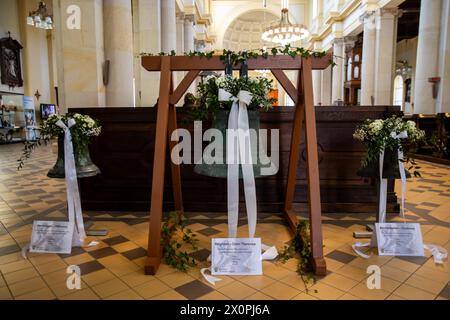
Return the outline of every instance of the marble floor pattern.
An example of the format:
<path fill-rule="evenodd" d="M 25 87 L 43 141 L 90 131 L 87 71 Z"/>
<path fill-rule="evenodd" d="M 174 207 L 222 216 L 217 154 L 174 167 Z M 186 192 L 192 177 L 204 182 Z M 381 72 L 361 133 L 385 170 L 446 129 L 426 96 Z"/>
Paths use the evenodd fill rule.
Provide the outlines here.
<path fill-rule="evenodd" d="M 63 219 L 66 213 L 64 180 L 48 179 L 46 173 L 56 158 L 50 147 L 40 147 L 20 172 L 16 171 L 17 159 L 20 155 L 22 145 L 0 145 L 0 299 L 222 299 L 298 299 L 450 299 L 450 264 L 436 265 L 427 251 L 425 257 L 414 258 L 382 257 L 373 254 L 369 260 L 362 259 L 353 253 L 350 245 L 356 241 L 352 236 L 353 231 L 363 231 L 366 223 L 374 220 L 373 214 L 329 214 L 323 216 L 324 250 L 329 274 L 305 286 L 296 272 L 296 260 L 291 260 L 285 264 L 263 261 L 264 276 L 227 277 L 213 286 L 202 279 L 198 268 L 206 265 L 211 237 L 226 237 L 226 213 L 188 213 L 190 228 L 199 236 L 199 249 L 190 255 L 198 261 L 199 266 L 191 269 L 186 273 L 179 272 L 163 264 L 155 276 L 143 275 L 143 266 L 146 254 L 148 219 L 141 213 L 84 212 L 85 220 L 94 221 L 94 229 L 105 228 L 110 231 L 106 237 L 91 237 L 87 240 L 99 240 L 99 245 L 87 248 L 74 248 L 70 255 L 43 254 L 30 254 L 27 261 L 21 257 L 20 248 L 30 241 L 31 225 L 34 219 Z M 409 180 L 407 184 L 406 209 L 406 221 L 420 222 L 425 243 L 441 245 L 450 250 L 450 167 L 422 162 L 422 177 Z M 257 235 L 263 238 L 264 242 L 281 247 L 292 237 L 281 215 L 264 214 L 259 216 Z M 381 266 L 381 290 L 369 290 L 366 285 L 366 267 L 372 264 Z M 79 265 L 82 275 L 81 290 L 68 290 L 66 284 L 67 275 L 66 270 L 68 265 Z M 247 229 L 245 218 L 241 217 L 239 235 L 245 236 Z M 404 221 L 400 217 L 390 215 L 389 221 Z"/>

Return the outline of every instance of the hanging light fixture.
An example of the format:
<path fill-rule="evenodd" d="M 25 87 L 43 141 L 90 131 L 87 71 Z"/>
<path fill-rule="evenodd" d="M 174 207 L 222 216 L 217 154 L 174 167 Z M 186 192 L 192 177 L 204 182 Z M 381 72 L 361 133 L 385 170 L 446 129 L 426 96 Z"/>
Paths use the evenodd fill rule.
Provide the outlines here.
<path fill-rule="evenodd" d="M 53 24 L 52 15 L 48 12 L 47 5 L 42 0 L 39 4 L 38 8 L 36 11 L 30 12 L 27 18 L 27 24 L 34 27 L 44 29 L 50 30 L 53 29 Z"/>
<path fill-rule="evenodd" d="M 302 24 L 293 24 L 289 21 L 288 0 L 282 0 L 282 4 L 281 17 L 280 21 L 272 25 L 265 29 L 262 35 L 262 40 L 279 44 L 283 45 L 308 38 L 310 34 L 306 26 Z"/>

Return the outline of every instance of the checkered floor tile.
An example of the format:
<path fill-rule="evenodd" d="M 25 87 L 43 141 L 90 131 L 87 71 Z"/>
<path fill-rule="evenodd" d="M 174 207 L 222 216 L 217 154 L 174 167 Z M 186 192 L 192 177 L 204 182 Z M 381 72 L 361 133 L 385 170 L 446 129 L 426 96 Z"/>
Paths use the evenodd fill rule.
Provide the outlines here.
<path fill-rule="evenodd" d="M 187 213 L 190 228 L 198 235 L 199 249 L 188 254 L 198 262 L 198 267 L 192 268 L 185 273 L 178 272 L 163 263 L 155 276 L 143 275 L 148 234 L 148 220 L 145 213 L 135 212 L 118 213 L 110 212 L 84 212 L 85 220 L 93 222 L 93 229 L 107 229 L 109 233 L 103 237 L 89 237 L 88 242 L 94 240 L 99 243 L 93 247 L 73 248 L 71 255 L 41 254 L 29 254 L 29 260 L 22 259 L 20 252 L 22 247 L 30 241 L 31 225 L 34 219 L 66 219 L 65 189 L 64 180 L 46 178 L 46 173 L 56 159 L 49 146 L 37 150 L 21 172 L 16 170 L 16 160 L 20 155 L 22 145 L 0 145 L 0 299 L 240 299 L 450 299 L 450 269 L 448 261 L 441 265 L 436 265 L 428 252 L 425 257 L 381 257 L 373 254 L 369 260 L 362 259 L 352 251 L 351 244 L 355 242 L 352 236 L 354 231 L 364 231 L 367 223 L 374 221 L 374 214 L 328 214 L 323 216 L 324 253 L 328 269 L 327 275 L 305 285 L 296 272 L 297 265 L 295 260 L 290 260 L 285 264 L 263 261 L 264 276 L 246 277 L 225 277 L 213 287 L 200 276 L 199 268 L 208 266 L 211 237 L 226 237 L 227 222 L 225 213 Z M 409 221 L 421 223 L 424 242 L 438 244 L 450 250 L 450 167 L 422 162 L 422 178 L 408 180 L 405 219 L 393 215 L 388 217 L 390 221 Z M 280 248 L 289 241 L 291 235 L 280 214 L 260 214 L 258 221 L 257 236 L 262 237 L 265 243 L 272 244 Z M 380 266 L 382 278 L 381 290 L 369 290 L 365 284 L 367 278 L 366 267 L 373 264 Z M 73 265 L 80 267 L 82 281 L 80 290 L 69 290 L 66 285 L 67 267 Z M 238 236 L 245 236 L 247 232 L 246 217 L 240 216 Z"/>

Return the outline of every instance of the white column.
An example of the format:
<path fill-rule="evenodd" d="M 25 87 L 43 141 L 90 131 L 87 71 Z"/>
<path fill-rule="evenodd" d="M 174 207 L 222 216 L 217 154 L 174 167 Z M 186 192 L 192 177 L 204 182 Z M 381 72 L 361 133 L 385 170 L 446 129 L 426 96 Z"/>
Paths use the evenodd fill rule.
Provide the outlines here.
<path fill-rule="evenodd" d="M 184 50 L 187 54 L 188 53 L 195 50 L 194 41 L 195 41 L 194 36 L 194 17 L 191 15 L 187 15 L 189 16 L 185 16 L 184 25 Z"/>
<path fill-rule="evenodd" d="M 105 105 L 105 89 L 102 78 L 102 65 L 104 61 L 104 52 L 103 7 L 102 0 L 89 1 L 75 0 L 53 0 L 53 11 L 55 23 L 55 28 L 52 32 L 54 37 L 57 66 L 57 74 L 58 90 L 60 109 L 64 112 L 73 107 L 97 107 Z M 69 15 L 67 12 L 68 8 L 73 5 L 79 6 L 81 14 L 80 30 L 75 24 L 72 29 L 66 28 Z"/>
<path fill-rule="evenodd" d="M 440 21 L 442 4 L 442 0 L 435 0 L 431 1 L 422 1 L 421 4 L 418 43 L 417 55 L 416 72 L 415 90 L 414 113 L 417 114 L 421 113 L 426 114 L 434 114 L 436 110 L 436 101 L 432 95 L 432 85 L 429 81 L 429 78 L 438 76 L 439 43 L 440 25 Z"/>
<path fill-rule="evenodd" d="M 336 64 L 332 69 L 332 98 L 330 102 L 335 103 L 339 100 L 343 101 L 344 90 L 343 81 L 343 73 L 345 52 L 344 49 L 344 42 L 343 38 L 334 39 L 333 48 L 333 53 L 335 57 L 334 61 Z"/>
<path fill-rule="evenodd" d="M 138 0 L 138 12 L 134 12 L 135 18 L 139 20 L 139 43 L 140 47 L 138 52 L 152 53 L 155 54 L 161 52 L 161 29 L 160 0 Z M 144 107 L 151 107 L 155 105 L 157 101 L 159 93 L 159 73 L 155 72 L 149 72 L 142 67 L 140 61 L 140 57 L 137 66 L 139 71 L 140 81 L 139 85 L 140 105 Z"/>
<path fill-rule="evenodd" d="M 105 59 L 110 61 L 109 78 L 106 88 L 106 105 L 109 107 L 134 107 L 134 88 L 133 84 L 134 80 L 133 35 L 131 0 L 108 0 L 103 2 L 104 31 Z"/>
<path fill-rule="evenodd" d="M 161 3 L 161 50 L 166 53 L 170 52 L 177 49 L 176 32 L 176 5 L 175 0 L 162 0 Z"/>
<path fill-rule="evenodd" d="M 176 43 L 177 43 L 176 47 L 176 51 L 178 55 L 180 55 L 184 53 L 184 41 L 185 43 L 184 34 L 185 34 L 184 29 L 184 23 L 185 15 L 183 14 L 178 14 L 176 17 Z"/>
<path fill-rule="evenodd" d="M 195 51 L 195 39 L 194 34 L 195 36 L 194 27 L 194 16 L 192 15 L 186 15 L 184 21 L 184 52 L 188 53 L 192 51 L 192 52 Z M 194 81 L 191 85 L 188 90 L 189 93 L 195 94 L 196 86 L 196 82 Z"/>
<path fill-rule="evenodd" d="M 396 9 L 379 9 L 376 15 L 376 23 L 377 27 L 376 44 L 375 67 L 375 85 L 374 89 L 375 103 L 377 105 L 391 105 L 393 102 L 393 76 L 395 65 L 395 49 L 397 41 L 397 18 L 398 10 Z"/>
<path fill-rule="evenodd" d="M 364 27 L 362 59 L 361 82 L 361 106 L 372 105 L 372 97 L 374 97 L 374 88 L 375 60 L 376 31 L 375 18 L 373 12 L 368 12 L 362 16 Z"/>
<path fill-rule="evenodd" d="M 321 88 L 322 76 L 322 72 L 319 70 L 313 70 L 312 75 L 313 83 L 314 101 L 314 105 L 320 105 L 322 104 L 321 93 L 322 95 Z"/>
<path fill-rule="evenodd" d="M 321 99 L 322 105 L 328 106 L 331 105 L 331 70 L 332 66 L 330 66 L 326 69 L 321 71 L 322 73 L 321 95 Z"/>
<path fill-rule="evenodd" d="M 440 39 L 441 45 L 440 46 L 439 73 L 441 76 L 441 81 L 439 85 L 439 92 L 436 111 L 439 112 L 450 112 L 450 91 L 443 88 L 450 88 L 450 0 L 444 0 L 442 8 L 441 27 L 441 41 Z"/>

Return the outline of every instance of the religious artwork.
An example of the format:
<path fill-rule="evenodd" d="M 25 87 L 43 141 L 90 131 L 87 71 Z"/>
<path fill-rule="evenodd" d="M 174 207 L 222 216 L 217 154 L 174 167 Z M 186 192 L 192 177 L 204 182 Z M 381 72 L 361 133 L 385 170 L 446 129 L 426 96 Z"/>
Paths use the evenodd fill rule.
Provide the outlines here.
<path fill-rule="evenodd" d="M 412 86 L 411 79 L 406 79 L 405 82 L 405 103 L 410 103 L 411 101 L 411 94 Z"/>
<path fill-rule="evenodd" d="M 9 35 L 8 37 L 0 39 L 0 55 L 1 83 L 8 86 L 13 87 L 22 87 L 23 85 L 20 56 L 20 51 L 23 47 L 18 41 L 13 39 Z"/>

